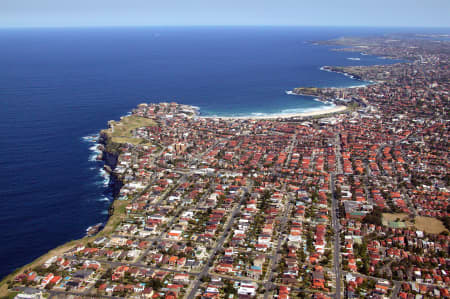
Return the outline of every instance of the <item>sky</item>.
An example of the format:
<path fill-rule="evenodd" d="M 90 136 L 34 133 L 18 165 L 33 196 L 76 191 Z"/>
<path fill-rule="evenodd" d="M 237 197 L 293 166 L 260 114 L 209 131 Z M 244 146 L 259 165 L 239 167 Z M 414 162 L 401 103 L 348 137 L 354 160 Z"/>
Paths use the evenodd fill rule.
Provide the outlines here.
<path fill-rule="evenodd" d="M 450 27 L 450 0 L 291 0 L 133 0 L 0 0 L 0 27 L 68 27 L 91 26 L 236 26 L 358 26 L 383 27 Z"/>

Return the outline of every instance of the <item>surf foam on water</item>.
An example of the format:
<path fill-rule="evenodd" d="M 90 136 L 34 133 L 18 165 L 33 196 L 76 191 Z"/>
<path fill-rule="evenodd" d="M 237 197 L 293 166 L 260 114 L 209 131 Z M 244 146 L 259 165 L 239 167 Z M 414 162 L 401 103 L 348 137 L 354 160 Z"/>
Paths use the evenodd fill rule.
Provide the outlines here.
<path fill-rule="evenodd" d="M 360 85 L 354 85 L 346 87 L 347 88 L 360 88 L 368 86 L 370 84 L 362 84 Z"/>
<path fill-rule="evenodd" d="M 208 117 L 217 118 L 225 117 L 226 118 L 234 118 L 232 117 L 241 118 L 264 117 L 270 117 L 280 115 L 280 116 L 287 115 L 287 116 L 297 114 L 307 113 L 320 111 L 324 111 L 333 108 L 337 105 L 330 101 L 324 101 L 317 98 L 313 98 L 313 100 L 324 104 L 318 107 L 303 108 L 305 107 L 298 108 L 294 108 L 284 109 L 279 111 L 269 112 L 250 112 L 247 114 L 220 115 L 207 115 Z M 297 95 L 296 93 L 292 95 Z"/>
<path fill-rule="evenodd" d="M 356 78 L 352 75 L 344 72 L 340 72 L 329 70 L 331 69 L 326 68 L 326 66 L 323 66 L 319 68 L 321 69 L 319 70 L 329 72 L 334 72 L 340 74 L 341 74 L 356 81 L 363 82 L 360 84 L 347 86 L 333 87 L 328 87 L 331 88 L 353 88 L 366 87 L 373 84 L 376 84 L 377 82 L 371 80 L 367 81 Z M 355 60 L 357 59 L 353 59 L 351 60 Z"/>
<path fill-rule="evenodd" d="M 269 113 L 255 112 L 254 112 L 250 114 L 252 115 L 250 116 L 266 116 L 270 115 Z"/>
<path fill-rule="evenodd" d="M 336 106 L 335 104 L 327 104 L 326 106 L 307 108 L 296 108 L 286 109 L 282 110 L 280 114 L 296 114 L 313 112 L 318 111 L 327 110 Z"/>
<path fill-rule="evenodd" d="M 87 136 L 80 138 L 85 142 L 92 144 L 88 149 L 91 152 L 88 159 L 91 162 L 95 165 L 88 168 L 93 171 L 98 171 L 93 183 L 93 184 L 101 186 L 102 189 L 108 187 L 110 183 L 110 174 L 104 170 L 103 165 L 103 161 L 97 159 L 98 155 L 101 154 L 101 150 L 99 150 L 98 135 L 91 134 Z M 112 199 L 106 196 L 104 196 L 96 200 L 103 202 L 110 202 Z"/>
<path fill-rule="evenodd" d="M 89 160 L 89 161 L 93 162 L 97 161 L 97 159 L 98 153 L 92 153 L 91 155 L 90 153 Z"/>
<path fill-rule="evenodd" d="M 103 178 L 103 181 L 99 182 L 105 186 L 108 186 L 110 182 L 110 174 L 107 172 L 102 168 L 100 168 L 99 175 L 99 176 Z"/>
<path fill-rule="evenodd" d="M 87 135 L 89 136 L 85 136 L 81 138 L 83 141 L 90 142 L 97 142 L 98 138 L 98 135 Z"/>
<path fill-rule="evenodd" d="M 96 139 L 95 141 L 89 141 L 91 142 L 95 142 L 94 145 L 90 146 L 89 149 L 91 152 L 90 156 L 89 157 L 89 161 L 98 161 L 97 158 L 98 155 L 101 154 L 101 150 L 99 150 L 99 142 L 98 144 Z"/>
<path fill-rule="evenodd" d="M 110 202 L 110 198 L 109 198 L 105 196 L 103 197 L 102 197 L 97 201 L 104 202 Z"/>

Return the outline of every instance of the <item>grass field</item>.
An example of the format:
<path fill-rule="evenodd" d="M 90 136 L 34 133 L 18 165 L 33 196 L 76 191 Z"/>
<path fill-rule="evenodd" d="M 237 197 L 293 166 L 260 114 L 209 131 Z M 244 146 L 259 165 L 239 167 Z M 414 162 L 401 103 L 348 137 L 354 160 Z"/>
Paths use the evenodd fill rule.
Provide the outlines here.
<path fill-rule="evenodd" d="M 112 137 L 112 142 L 115 143 L 121 144 L 128 143 L 137 145 L 138 144 L 147 145 L 151 145 L 151 143 L 146 142 L 144 139 L 128 137 Z"/>
<path fill-rule="evenodd" d="M 110 128 L 103 131 L 112 137 L 112 143 L 123 143 L 142 144 L 146 142 L 139 138 L 134 138 L 132 134 L 133 130 L 138 128 L 157 125 L 152 119 L 132 115 L 121 118 L 119 122 L 113 121 L 110 122 Z"/>
<path fill-rule="evenodd" d="M 447 231 L 444 225 L 440 220 L 430 217 L 418 216 L 414 218 L 413 222 L 406 213 L 382 213 L 382 221 L 383 225 L 388 226 L 389 222 L 394 222 L 398 220 L 404 223 L 406 227 L 407 227 L 433 234 L 438 234 L 444 231 Z"/>

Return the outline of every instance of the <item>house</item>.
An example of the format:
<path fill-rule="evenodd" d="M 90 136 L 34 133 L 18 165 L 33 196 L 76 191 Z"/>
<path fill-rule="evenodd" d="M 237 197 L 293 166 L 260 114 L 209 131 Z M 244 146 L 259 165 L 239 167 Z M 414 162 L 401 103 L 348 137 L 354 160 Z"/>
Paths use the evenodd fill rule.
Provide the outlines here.
<path fill-rule="evenodd" d="M 172 231 L 168 232 L 168 238 L 174 240 L 181 240 L 182 231 L 178 230 L 170 230 Z"/>
<path fill-rule="evenodd" d="M 40 290 L 35 289 L 31 288 L 25 288 L 23 291 L 15 296 L 14 299 L 44 299 L 44 297 L 42 291 Z"/>
<path fill-rule="evenodd" d="M 41 287 L 43 287 L 43 288 L 47 286 L 47 284 L 49 284 L 54 277 L 54 274 L 50 273 L 42 279 L 41 283 Z"/>
<path fill-rule="evenodd" d="M 50 283 L 54 284 L 58 284 L 62 279 L 62 277 L 60 276 L 55 276 L 51 279 Z"/>
<path fill-rule="evenodd" d="M 221 263 L 216 267 L 216 271 L 220 273 L 234 273 L 234 269 L 232 264 L 222 263 Z"/>
<path fill-rule="evenodd" d="M 238 291 L 238 295 L 241 296 L 248 296 L 252 297 L 256 296 L 256 293 L 257 287 L 256 283 L 246 282 L 242 282 L 239 287 Z"/>
<path fill-rule="evenodd" d="M 168 264 L 173 267 L 176 266 L 177 260 L 178 262 L 178 257 L 176 256 L 171 256 L 168 261 Z"/>
<path fill-rule="evenodd" d="M 177 262 L 177 266 L 180 267 L 184 267 L 186 263 L 186 258 L 184 257 L 180 258 L 179 258 Z"/>
<path fill-rule="evenodd" d="M 73 277 L 76 278 L 84 280 L 88 279 L 94 272 L 92 269 L 82 269 L 84 270 L 79 270 L 74 273 L 73 272 Z"/>
<path fill-rule="evenodd" d="M 259 280 L 259 279 L 262 274 L 262 267 L 260 266 L 256 266 L 254 265 L 250 267 L 251 268 L 247 270 L 250 277 L 254 279 Z"/>
<path fill-rule="evenodd" d="M 37 275 L 37 273 L 33 271 L 31 272 L 29 272 L 27 276 L 27 280 L 30 281 L 34 281 L 36 279 Z"/>
<path fill-rule="evenodd" d="M 185 285 L 189 283 L 189 275 L 184 273 L 177 273 L 179 274 L 175 274 L 173 279 L 174 283 L 181 284 Z"/>
<path fill-rule="evenodd" d="M 312 287 L 316 289 L 325 289 L 325 282 L 324 275 L 322 267 L 316 265 L 315 270 L 312 274 L 313 278 L 313 285 Z"/>

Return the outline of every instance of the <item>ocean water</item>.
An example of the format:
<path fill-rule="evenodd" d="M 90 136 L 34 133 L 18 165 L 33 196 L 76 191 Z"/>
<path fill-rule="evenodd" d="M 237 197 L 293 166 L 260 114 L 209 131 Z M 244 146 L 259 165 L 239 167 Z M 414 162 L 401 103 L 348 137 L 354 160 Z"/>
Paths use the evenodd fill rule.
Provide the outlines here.
<path fill-rule="evenodd" d="M 315 28 L 155 28 L 31 29 L 0 29 L 0 241 L 0 278 L 51 249 L 67 241 L 82 237 L 87 227 L 107 220 L 107 210 L 113 198 L 107 175 L 101 171 L 102 163 L 95 160 L 97 144 L 88 138 L 106 126 L 108 120 L 117 119 L 142 102 L 174 101 L 199 106 L 204 115 L 244 115 L 302 111 L 323 108 L 324 104 L 307 97 L 287 95 L 285 91 L 300 86 L 351 86 L 365 84 L 341 75 L 319 70 L 322 65 L 364 65 L 392 63 L 393 61 L 352 53 L 332 52 L 330 47 L 312 45 L 309 41 L 334 38 L 346 35 L 363 35 L 384 33 L 377 29 Z M 347 58 L 360 58 L 359 62 Z"/>

